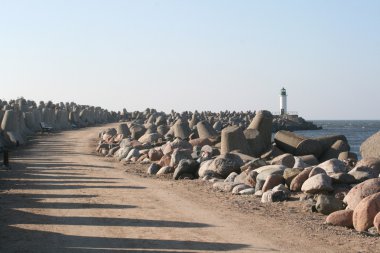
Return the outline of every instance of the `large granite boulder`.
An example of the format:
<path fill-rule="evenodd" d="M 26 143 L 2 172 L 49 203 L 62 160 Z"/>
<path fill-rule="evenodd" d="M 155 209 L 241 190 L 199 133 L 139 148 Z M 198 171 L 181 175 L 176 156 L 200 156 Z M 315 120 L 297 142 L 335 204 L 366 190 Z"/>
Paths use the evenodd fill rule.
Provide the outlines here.
<path fill-rule="evenodd" d="M 303 184 L 301 190 L 305 193 L 315 194 L 318 193 L 330 192 L 333 191 L 332 182 L 331 178 L 325 174 L 318 174 L 316 175 L 311 177 L 306 180 Z"/>
<path fill-rule="evenodd" d="M 372 157 L 375 158 L 379 158 L 380 156 L 380 131 L 371 136 L 362 143 L 360 147 L 360 152 L 362 157 L 364 158 L 368 158 Z"/>
<path fill-rule="evenodd" d="M 237 155 L 231 153 L 227 153 L 221 155 L 217 157 L 209 164 L 208 169 L 209 170 L 213 171 L 218 175 L 223 178 L 226 178 L 230 173 L 235 172 L 240 173 L 240 168 L 243 164 L 243 162 L 241 158 Z"/>
<path fill-rule="evenodd" d="M 371 178 L 375 178 L 379 177 L 380 171 L 380 158 L 375 158 L 372 157 L 368 158 L 364 158 L 357 163 L 356 166 L 348 173 L 355 177 L 356 180 L 360 181 L 364 181 Z"/>
<path fill-rule="evenodd" d="M 346 196 L 343 201 L 347 204 L 347 208 L 353 210 L 354 210 L 361 200 L 373 194 L 380 192 L 380 178 L 373 178 L 375 179 L 370 179 L 363 182 L 355 186 L 350 190 Z"/>
<path fill-rule="evenodd" d="M 349 169 L 347 165 L 342 161 L 339 160 L 335 158 L 328 160 L 318 165 L 318 167 L 319 167 L 326 171 L 327 175 L 338 173 L 347 173 Z"/>
<path fill-rule="evenodd" d="M 376 193 L 367 197 L 360 201 L 358 205 L 356 207 L 353 214 L 353 224 L 355 229 L 360 232 L 366 231 L 369 228 L 373 226 L 373 222 L 375 217 L 380 211 L 380 193 Z"/>

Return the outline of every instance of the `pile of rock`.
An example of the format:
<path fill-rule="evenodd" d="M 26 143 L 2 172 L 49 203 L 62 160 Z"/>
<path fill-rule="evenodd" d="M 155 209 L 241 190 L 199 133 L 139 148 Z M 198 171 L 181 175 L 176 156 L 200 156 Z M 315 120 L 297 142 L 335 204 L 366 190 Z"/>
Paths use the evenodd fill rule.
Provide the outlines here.
<path fill-rule="evenodd" d="M 348 225 L 362 231 L 373 225 L 378 226 L 380 206 L 380 157 L 369 157 L 365 155 L 367 151 L 362 150 L 363 159 L 357 162 L 357 156 L 351 152 L 345 136 L 339 135 L 313 139 L 299 136 L 291 132 L 283 131 L 276 132 L 273 143 L 271 134 L 273 117 L 269 111 L 258 111 L 248 125 L 233 117 L 227 125 L 223 117 L 208 117 L 206 113 L 191 113 L 187 112 L 180 114 L 173 112 L 169 116 L 151 109 L 144 112 L 128 116 L 128 120 L 120 124 L 118 128 L 101 131 L 99 144 L 96 150 L 101 154 L 128 163 L 150 163 L 147 174 L 156 175 L 170 174 L 174 180 L 183 179 L 200 179 L 212 183 L 214 189 L 234 194 L 260 196 L 262 203 L 284 201 L 292 197 L 310 204 L 310 209 L 329 216 L 328 222 L 337 225 Z M 380 143 L 371 139 L 371 142 Z"/>
<path fill-rule="evenodd" d="M 118 114 L 109 112 L 99 107 L 85 106 L 78 105 L 74 103 L 65 103 L 54 104 L 50 101 L 46 103 L 41 102 L 37 105 L 34 101 L 28 101 L 23 98 L 18 98 L 20 99 L 8 101 L 10 102 L 0 100 L 0 150 L 12 148 L 26 143 L 28 136 L 33 136 L 36 132 L 41 131 L 41 123 L 49 127 L 49 129 L 60 130 L 70 129 L 74 127 L 83 127 L 101 123 L 112 122 L 118 120 Z"/>

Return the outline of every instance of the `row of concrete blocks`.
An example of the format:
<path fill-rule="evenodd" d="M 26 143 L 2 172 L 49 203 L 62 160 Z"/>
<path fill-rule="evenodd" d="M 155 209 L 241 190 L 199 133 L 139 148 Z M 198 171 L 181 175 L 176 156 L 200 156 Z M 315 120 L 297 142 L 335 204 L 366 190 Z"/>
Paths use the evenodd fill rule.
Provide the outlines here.
<path fill-rule="evenodd" d="M 97 110 L 93 108 L 78 110 L 74 110 L 70 112 L 64 109 L 58 109 L 44 108 L 40 109 L 34 108 L 24 112 L 18 109 L 12 109 L 4 111 L 0 110 L 1 135 L 0 136 L 0 147 L 16 146 L 25 144 L 27 137 L 32 135 L 36 132 L 41 130 L 41 122 L 56 130 L 62 130 L 69 129 L 73 127 L 83 127 L 99 123 L 104 123 L 114 121 L 112 115 L 107 111 L 101 109 Z"/>

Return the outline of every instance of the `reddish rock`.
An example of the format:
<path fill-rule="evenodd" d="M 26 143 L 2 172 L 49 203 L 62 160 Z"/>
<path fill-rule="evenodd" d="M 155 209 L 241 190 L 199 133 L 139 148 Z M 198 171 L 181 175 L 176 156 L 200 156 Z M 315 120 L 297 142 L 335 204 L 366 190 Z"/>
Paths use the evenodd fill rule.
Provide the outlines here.
<path fill-rule="evenodd" d="M 163 157 L 163 153 L 159 150 L 154 149 L 150 149 L 148 153 L 148 156 L 151 161 L 158 161 Z"/>
<path fill-rule="evenodd" d="M 357 185 L 350 190 L 344 199 L 344 201 L 347 205 L 348 210 L 349 209 L 354 210 L 361 200 L 368 196 L 372 195 L 372 194 L 380 192 L 380 178 L 373 178 L 375 179 L 370 179 Z"/>
<path fill-rule="evenodd" d="M 304 182 L 309 178 L 309 174 L 312 169 L 311 167 L 305 169 L 300 173 L 291 181 L 290 188 L 291 191 L 301 191 L 301 188 Z"/>
<path fill-rule="evenodd" d="M 262 191 L 263 193 L 267 191 L 272 189 L 274 187 L 280 184 L 284 184 L 284 180 L 283 176 L 275 174 L 267 177 L 263 186 Z"/>
<path fill-rule="evenodd" d="M 373 223 L 375 228 L 376 228 L 379 234 L 380 234 L 380 212 L 378 212 L 374 219 Z"/>
<path fill-rule="evenodd" d="M 161 167 L 169 166 L 171 161 L 171 155 L 167 154 L 163 156 L 158 163 L 160 166 Z"/>
<path fill-rule="evenodd" d="M 334 212 L 327 216 L 326 221 L 328 223 L 335 226 L 341 226 L 351 228 L 353 228 L 353 211 L 351 210 L 340 210 L 335 212 Z"/>
<path fill-rule="evenodd" d="M 362 232 L 367 230 L 375 224 L 373 224 L 375 216 L 380 212 L 380 193 L 376 193 L 369 196 L 360 201 L 360 202 L 356 207 L 353 213 L 353 223 L 354 227 L 357 231 Z"/>

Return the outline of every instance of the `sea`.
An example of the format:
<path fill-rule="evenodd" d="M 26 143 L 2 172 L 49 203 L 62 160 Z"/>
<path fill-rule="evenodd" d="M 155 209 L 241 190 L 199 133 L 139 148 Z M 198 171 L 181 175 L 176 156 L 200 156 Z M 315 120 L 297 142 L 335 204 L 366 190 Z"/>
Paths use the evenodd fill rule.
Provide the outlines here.
<path fill-rule="evenodd" d="M 315 125 L 323 127 L 319 130 L 294 131 L 296 134 L 308 137 L 318 137 L 332 135 L 344 135 L 347 139 L 351 149 L 351 151 L 357 154 L 359 159 L 361 158 L 360 153 L 360 145 L 369 137 L 380 130 L 380 120 L 311 120 Z"/>

